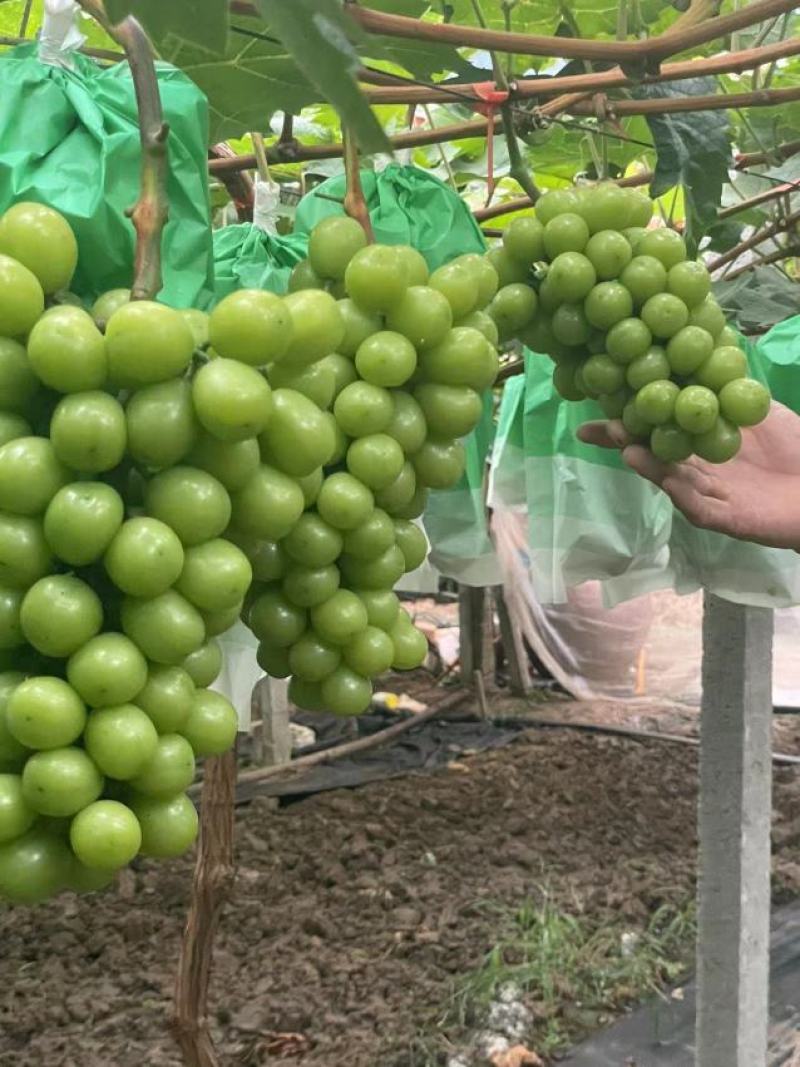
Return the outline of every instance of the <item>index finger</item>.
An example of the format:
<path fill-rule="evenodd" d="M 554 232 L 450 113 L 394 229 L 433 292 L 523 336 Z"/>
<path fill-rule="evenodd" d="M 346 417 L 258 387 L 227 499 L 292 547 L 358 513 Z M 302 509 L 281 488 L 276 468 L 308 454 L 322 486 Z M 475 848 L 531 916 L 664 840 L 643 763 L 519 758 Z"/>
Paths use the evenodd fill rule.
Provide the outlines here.
<path fill-rule="evenodd" d="M 615 449 L 622 449 L 631 444 L 633 440 L 620 420 L 599 420 L 586 423 L 578 428 L 577 435 L 582 442 L 604 448 Z"/>

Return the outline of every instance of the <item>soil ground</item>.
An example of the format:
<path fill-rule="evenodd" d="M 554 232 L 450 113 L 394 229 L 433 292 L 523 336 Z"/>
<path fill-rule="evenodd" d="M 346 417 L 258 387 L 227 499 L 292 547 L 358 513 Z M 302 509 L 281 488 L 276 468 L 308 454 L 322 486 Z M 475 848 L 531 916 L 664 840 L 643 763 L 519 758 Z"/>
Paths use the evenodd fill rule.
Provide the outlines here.
<path fill-rule="evenodd" d="M 460 978 L 475 969 L 498 938 L 496 905 L 518 906 L 546 887 L 552 901 L 568 913 L 621 931 L 642 928 L 660 905 L 684 906 L 694 892 L 696 751 L 688 746 L 558 730 L 531 730 L 507 748 L 458 758 L 444 771 L 318 795 L 276 810 L 265 797 L 237 810 L 237 880 L 218 933 L 211 997 L 213 1029 L 223 1067 L 427 1067 L 419 1038 L 434 1035 Z M 177 952 L 188 901 L 193 857 L 168 864 L 142 863 L 110 893 L 80 898 L 68 894 L 45 906 L 0 913 L 0 1067 L 179 1067 L 181 1062 L 167 1026 Z M 778 900 L 800 894 L 800 771 L 795 767 L 776 770 L 774 887 Z M 565 1013 L 576 1036 L 599 1021 L 571 1013 L 565 990 Z M 564 703 L 543 710 L 586 719 L 588 710 Z M 800 754 L 794 730 L 782 731 L 780 750 Z M 447 1049 L 447 1030 L 437 1040 Z M 295 1042 L 274 1035 L 297 1034 Z"/>

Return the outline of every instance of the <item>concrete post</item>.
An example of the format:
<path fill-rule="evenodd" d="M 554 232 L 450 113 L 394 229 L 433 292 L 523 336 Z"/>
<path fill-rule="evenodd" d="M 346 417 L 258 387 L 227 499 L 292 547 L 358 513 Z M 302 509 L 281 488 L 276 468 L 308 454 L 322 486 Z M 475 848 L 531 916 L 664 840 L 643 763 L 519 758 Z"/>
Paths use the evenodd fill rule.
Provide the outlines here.
<path fill-rule="evenodd" d="M 288 683 L 284 680 L 264 676 L 257 685 L 254 694 L 259 711 L 258 717 L 261 721 L 259 745 L 260 749 L 260 762 L 266 767 L 285 764 L 291 761 L 292 745 L 288 696 Z"/>
<path fill-rule="evenodd" d="M 700 761 L 697 982 L 696 1067 L 766 1067 L 768 1035 L 768 958 L 770 906 L 770 868 L 772 661 L 773 616 L 770 610 L 738 606 L 707 593 L 704 616 L 703 690 Z"/>

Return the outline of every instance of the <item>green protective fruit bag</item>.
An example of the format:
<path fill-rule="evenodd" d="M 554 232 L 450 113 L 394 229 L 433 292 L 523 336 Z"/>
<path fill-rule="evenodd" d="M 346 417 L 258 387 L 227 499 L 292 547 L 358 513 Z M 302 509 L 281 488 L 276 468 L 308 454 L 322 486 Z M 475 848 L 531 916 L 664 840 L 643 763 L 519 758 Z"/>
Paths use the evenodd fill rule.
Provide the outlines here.
<path fill-rule="evenodd" d="M 567 403 L 553 390 L 551 362 L 547 357 L 527 353 L 525 382 L 503 396 L 489 503 L 494 508 L 525 508 L 528 515 L 531 582 L 541 603 L 566 603 L 568 588 L 590 580 L 601 581 L 607 607 L 658 589 L 671 588 L 682 595 L 703 587 L 731 601 L 757 606 L 782 607 L 800 603 L 800 558 L 796 553 L 750 544 L 691 526 L 659 489 L 626 468 L 617 452 L 584 445 L 575 436 L 580 424 L 602 416 L 595 402 Z M 767 335 L 758 346 L 747 345 L 753 376 L 771 384 L 776 399 L 800 412 L 800 343 Z M 777 344 L 781 359 L 774 358 L 773 344 Z"/>
<path fill-rule="evenodd" d="M 412 166 L 391 164 L 379 172 L 362 170 L 361 179 L 376 242 L 388 244 L 410 244 L 424 256 L 431 271 L 463 253 L 485 251 L 485 243 L 479 227 L 468 207 L 453 190 L 428 172 Z M 299 202 L 295 219 L 295 232 L 309 234 L 317 223 L 326 217 L 344 213 L 343 200 L 346 188 L 345 175 L 339 175 L 324 181 Z"/>
<path fill-rule="evenodd" d="M 40 62 L 37 45 L 23 45 L 0 55 L 0 211 L 19 200 L 35 200 L 55 208 L 67 218 L 79 241 L 80 261 L 71 289 L 88 301 L 107 289 L 130 286 L 136 232 L 124 212 L 135 203 L 139 192 L 140 148 L 134 87 L 127 64 L 120 63 L 104 68 L 80 54 L 72 55 L 70 68 Z M 169 125 L 169 219 L 164 231 L 163 252 L 164 286 L 158 298 L 177 307 L 206 306 L 214 293 L 207 169 L 208 106 L 205 96 L 189 78 L 169 64 L 156 64 L 165 118 Z"/>
<path fill-rule="evenodd" d="M 219 300 L 239 288 L 257 288 L 279 293 L 286 293 L 290 275 L 295 265 L 306 256 L 308 239 L 306 234 L 293 234 L 285 236 L 270 235 L 251 223 L 241 223 L 215 230 L 213 236 L 213 249 L 215 280 L 215 299 Z"/>
<path fill-rule="evenodd" d="M 453 190 L 432 175 L 415 167 L 391 164 L 379 172 L 363 171 L 361 177 L 376 241 L 388 244 L 410 244 L 424 256 L 430 271 L 465 253 L 486 251 L 482 233 L 468 207 Z M 423 523 L 431 544 L 431 562 L 442 574 L 468 585 L 487 585 L 499 581 L 494 551 L 488 534 L 483 490 L 486 461 L 494 434 L 492 397 L 486 396 L 481 422 L 465 440 L 466 472 L 453 489 L 431 492 Z M 345 192 L 345 176 L 341 175 L 329 179 L 305 196 L 297 207 L 294 232 L 308 236 L 315 225 L 324 218 L 345 212 L 341 202 Z"/>

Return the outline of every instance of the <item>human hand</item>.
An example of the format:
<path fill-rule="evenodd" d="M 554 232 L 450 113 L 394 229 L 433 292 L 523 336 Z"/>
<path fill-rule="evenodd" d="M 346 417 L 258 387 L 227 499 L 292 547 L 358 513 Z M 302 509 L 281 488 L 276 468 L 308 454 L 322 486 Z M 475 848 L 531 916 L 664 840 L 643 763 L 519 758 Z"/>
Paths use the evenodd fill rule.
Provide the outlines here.
<path fill-rule="evenodd" d="M 763 423 L 742 432 L 742 448 L 733 459 L 721 465 L 714 465 L 695 457 L 679 464 L 666 464 L 656 459 L 649 450 L 634 442 L 619 420 L 586 423 L 577 430 L 580 440 L 600 447 L 621 449 L 624 463 L 661 488 L 694 526 L 719 532 L 735 538 L 774 547 L 800 550 L 800 416 L 774 401 Z"/>

